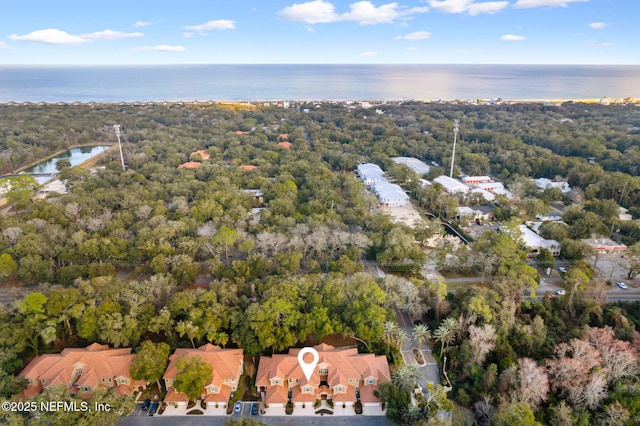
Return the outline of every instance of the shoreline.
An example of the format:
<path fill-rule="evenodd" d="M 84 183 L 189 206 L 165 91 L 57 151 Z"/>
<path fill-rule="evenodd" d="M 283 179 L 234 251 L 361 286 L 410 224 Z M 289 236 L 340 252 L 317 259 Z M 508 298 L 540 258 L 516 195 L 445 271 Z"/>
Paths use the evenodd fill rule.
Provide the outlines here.
<path fill-rule="evenodd" d="M 617 98 L 603 97 L 601 98 L 578 98 L 556 99 L 513 99 L 491 98 L 443 99 L 399 99 L 395 100 L 357 99 L 342 99 L 338 100 L 320 99 L 290 100 L 286 99 L 244 100 L 192 100 L 128 101 L 78 101 L 70 102 L 56 101 L 52 102 L 44 101 L 33 102 L 29 101 L 20 102 L 14 101 L 0 101 L 0 106 L 89 106 L 112 105 L 140 106 L 145 105 L 229 105 L 275 106 L 285 103 L 291 105 L 316 103 L 327 103 L 368 104 L 369 107 L 399 104 L 410 102 L 456 104 L 486 104 L 499 105 L 519 103 L 538 104 L 551 104 L 556 105 L 570 102 L 577 103 L 610 105 L 621 104 L 640 104 L 640 100 L 633 97 Z"/>

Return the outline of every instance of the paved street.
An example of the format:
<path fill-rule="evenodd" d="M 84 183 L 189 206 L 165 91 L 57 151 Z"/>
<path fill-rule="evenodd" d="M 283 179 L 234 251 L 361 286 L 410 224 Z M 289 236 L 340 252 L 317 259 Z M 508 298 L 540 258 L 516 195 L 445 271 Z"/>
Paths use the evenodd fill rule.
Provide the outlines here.
<path fill-rule="evenodd" d="M 261 422 L 267 425 L 290 426 L 310 426 L 314 425 L 325 426 L 388 426 L 394 424 L 387 420 L 385 416 L 324 416 L 304 417 L 286 416 L 282 417 L 270 416 L 261 416 L 245 416 Z M 165 417 L 157 415 L 152 417 L 134 414 L 127 417 L 119 419 L 118 425 L 125 426 L 141 426 L 145 425 L 164 426 L 172 426 L 178 424 L 181 426 L 222 426 L 227 421 L 232 418 L 236 419 L 240 417 L 238 413 L 231 416 L 195 416 Z"/>
<path fill-rule="evenodd" d="M 418 371 L 419 376 L 418 381 L 418 385 L 425 389 L 428 382 L 440 384 L 439 368 L 437 363 L 432 354 L 431 350 L 424 341 L 420 348 L 426 363 L 422 367 L 418 364 L 413 353 L 413 348 L 418 348 L 418 344 L 412 333 L 413 324 L 408 314 L 401 312 L 396 309 L 396 316 L 400 327 L 408 334 L 409 338 L 402 346 L 401 351 L 405 364 L 409 365 L 413 364 L 418 365 Z"/>

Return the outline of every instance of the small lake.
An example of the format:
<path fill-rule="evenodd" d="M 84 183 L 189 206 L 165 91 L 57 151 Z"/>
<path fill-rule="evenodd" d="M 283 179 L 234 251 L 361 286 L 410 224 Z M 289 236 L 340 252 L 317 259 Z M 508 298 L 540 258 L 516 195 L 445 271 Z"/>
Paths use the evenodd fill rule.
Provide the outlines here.
<path fill-rule="evenodd" d="M 21 173 L 30 174 L 57 174 L 56 164 L 58 160 L 65 159 L 69 160 L 72 166 L 76 166 L 93 157 L 103 152 L 111 146 L 88 146 L 86 147 L 79 147 L 70 149 L 55 157 L 46 160 L 22 171 Z"/>

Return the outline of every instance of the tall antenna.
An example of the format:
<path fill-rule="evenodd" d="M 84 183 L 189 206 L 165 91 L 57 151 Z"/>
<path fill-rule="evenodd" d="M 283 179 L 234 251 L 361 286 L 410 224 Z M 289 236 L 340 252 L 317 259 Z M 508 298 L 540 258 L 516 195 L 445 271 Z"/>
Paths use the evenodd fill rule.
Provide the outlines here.
<path fill-rule="evenodd" d="M 454 128 L 453 126 L 454 135 L 454 139 L 452 157 L 450 171 L 450 178 L 454 177 L 453 176 L 454 165 L 455 155 L 455 151 L 456 145 L 457 135 L 459 128 L 459 119 L 454 120 Z"/>
<path fill-rule="evenodd" d="M 125 171 L 125 166 L 123 154 L 120 137 L 121 133 L 120 132 L 120 125 L 114 125 L 113 127 L 118 140 L 119 149 L 121 161 L 121 163 L 123 171 Z"/>

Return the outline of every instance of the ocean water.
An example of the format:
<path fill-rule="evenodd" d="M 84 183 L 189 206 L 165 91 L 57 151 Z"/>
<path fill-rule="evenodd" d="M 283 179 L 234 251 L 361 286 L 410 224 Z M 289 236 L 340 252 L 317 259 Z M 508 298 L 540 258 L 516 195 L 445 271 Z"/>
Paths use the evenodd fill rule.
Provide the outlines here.
<path fill-rule="evenodd" d="M 496 98 L 522 100 L 556 99 L 640 98 L 640 66 L 500 65 L 167 65 L 163 66 L 0 66 L 0 102 L 103 102 L 225 100 L 443 100 L 480 98 L 485 99 Z"/>

